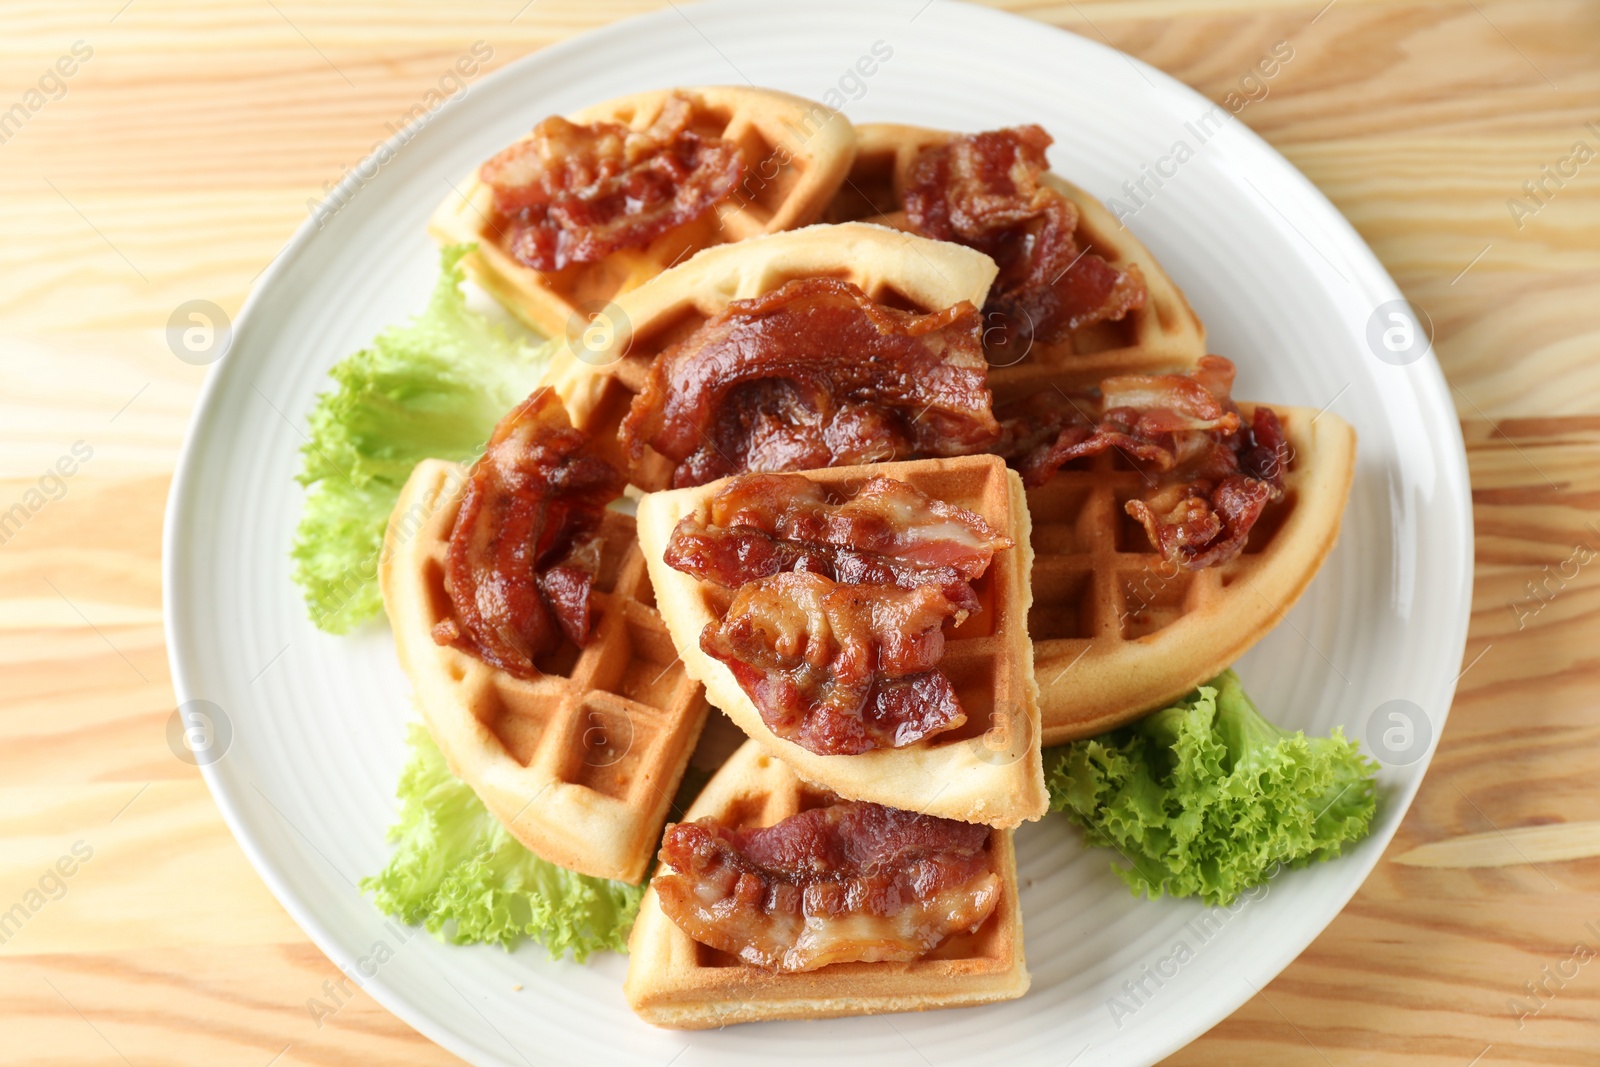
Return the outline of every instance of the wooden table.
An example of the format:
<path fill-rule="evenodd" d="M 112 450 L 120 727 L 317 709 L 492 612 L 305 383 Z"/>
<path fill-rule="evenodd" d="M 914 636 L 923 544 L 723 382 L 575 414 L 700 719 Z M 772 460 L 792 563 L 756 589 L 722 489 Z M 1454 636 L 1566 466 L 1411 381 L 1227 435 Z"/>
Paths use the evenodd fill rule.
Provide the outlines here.
<path fill-rule="evenodd" d="M 338 973 L 270 897 L 225 829 L 196 771 L 172 757 L 163 734 L 174 702 L 163 649 L 159 568 L 162 510 L 180 439 L 205 371 L 173 359 L 162 330 L 176 305 L 200 297 L 236 312 L 255 276 L 304 218 L 306 200 L 339 175 L 476 39 L 491 43 L 495 67 L 561 38 L 658 5 L 657 0 L 498 0 L 462 15 L 447 3 L 283 0 L 5 0 L 0 9 L 0 110 L 22 102 L 25 122 L 0 132 L 0 512 L 25 499 L 43 503 L 0 547 L 0 910 L 44 883 L 53 898 L 0 948 L 0 1061 L 33 1064 L 440 1064 L 454 1061 L 362 994 L 317 1029 L 305 1006 Z M 1341 917 L 1262 994 L 1170 1061 L 1175 1064 L 1600 1064 L 1600 962 L 1568 963 L 1579 941 L 1600 947 L 1600 860 L 1545 861 L 1492 868 L 1419 868 L 1394 861 L 1423 844 L 1475 833 L 1530 860 L 1539 843 L 1495 831 L 1600 819 L 1594 760 L 1600 752 L 1600 562 L 1567 566 L 1581 545 L 1599 547 L 1600 369 L 1600 162 L 1563 164 L 1579 140 L 1600 151 L 1600 8 L 1579 0 L 1407 2 L 1260 0 L 1012 3 L 1007 6 L 1134 53 L 1220 101 L 1277 41 L 1291 41 L 1295 56 L 1242 118 L 1297 164 L 1352 220 L 1412 300 L 1431 315 L 1468 444 L 1478 525 L 1477 593 L 1460 694 L 1422 792 L 1384 860 Z M 60 482 L 40 477 L 77 443 L 93 453 Z M 1546 983 L 1543 1009 L 1519 1019 L 1513 997 L 1535 1008 L 1524 983 Z"/>

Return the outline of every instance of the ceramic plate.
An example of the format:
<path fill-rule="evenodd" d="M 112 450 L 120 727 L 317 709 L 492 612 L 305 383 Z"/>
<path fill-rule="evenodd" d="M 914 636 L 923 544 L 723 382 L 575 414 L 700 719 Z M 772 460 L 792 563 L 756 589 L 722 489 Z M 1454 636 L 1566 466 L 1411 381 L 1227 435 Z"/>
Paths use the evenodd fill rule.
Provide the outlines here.
<path fill-rule="evenodd" d="M 1293 58 L 1248 82 L 1221 108 L 1152 68 L 1095 42 L 1003 13 L 947 2 L 829 2 L 672 6 L 538 52 L 473 85 L 375 170 L 350 176 L 337 195 L 345 205 L 319 228 L 308 222 L 261 279 L 235 324 L 232 348 L 211 374 L 184 450 L 166 519 L 165 586 L 168 639 L 178 700 L 215 703 L 232 733 L 225 756 L 203 768 L 218 806 L 265 882 L 319 946 L 378 1000 L 424 1034 L 473 1063 L 742 1064 L 753 1060 L 862 1064 L 1150 1064 L 1229 1015 L 1301 952 L 1358 889 L 1406 812 L 1445 721 L 1463 649 L 1472 575 L 1468 481 L 1458 425 L 1439 369 L 1384 268 L 1327 199 L 1231 113 L 1276 78 L 1296 77 Z M 895 121 L 968 131 L 1036 121 L 1054 134 L 1053 169 L 1113 204 L 1182 288 L 1208 327 L 1211 348 L 1239 364 L 1237 395 L 1336 411 L 1359 430 L 1359 464 L 1340 542 L 1302 600 L 1238 667 L 1252 695 L 1273 719 L 1320 734 L 1338 725 L 1387 754 L 1374 833 L 1341 860 L 1283 874 L 1233 910 L 1134 899 L 1062 817 L 1024 827 L 1018 836 L 1031 993 L 1016 1002 L 976 1009 L 811 1023 L 756 1024 L 694 1035 L 655 1030 L 633 1017 L 620 992 L 626 959 L 608 954 L 587 966 L 550 962 L 540 948 L 450 947 L 386 923 L 354 884 L 386 863 L 408 692 L 383 626 L 341 639 L 314 630 L 290 577 L 288 550 L 303 496 L 294 481 L 307 415 L 332 363 L 422 307 L 437 267 L 423 224 L 448 186 L 543 117 L 646 88 L 749 82 L 840 104 L 853 121 Z M 369 975 L 379 942 L 393 957 Z"/>

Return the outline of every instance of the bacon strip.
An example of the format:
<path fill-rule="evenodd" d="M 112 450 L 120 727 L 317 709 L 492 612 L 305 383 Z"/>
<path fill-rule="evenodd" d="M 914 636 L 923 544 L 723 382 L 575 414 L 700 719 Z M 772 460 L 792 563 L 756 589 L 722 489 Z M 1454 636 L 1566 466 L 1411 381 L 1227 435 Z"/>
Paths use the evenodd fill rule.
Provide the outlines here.
<path fill-rule="evenodd" d="M 650 128 L 636 132 L 619 123 L 601 122 L 578 126 L 556 115 L 536 125 L 532 136 L 509 147 L 481 166 L 480 179 L 494 191 L 493 229 L 506 252 L 521 263 L 541 271 L 558 270 L 574 263 L 592 263 L 619 249 L 644 247 L 667 230 L 701 216 L 738 184 L 745 167 L 742 150 L 736 143 L 703 136 L 688 128 L 694 105 L 682 95 L 672 94 Z"/>
<path fill-rule="evenodd" d="M 936 668 L 944 648 L 942 628 L 946 620 L 962 621 L 981 606 L 970 582 L 985 573 L 996 552 L 1014 545 L 974 513 L 928 497 L 907 483 L 883 477 L 871 478 L 846 500 L 831 500 L 824 487 L 801 475 L 746 475 L 731 480 L 709 503 L 709 523 L 691 514 L 678 523 L 663 555 L 667 565 L 737 594 L 722 621 L 705 627 L 701 649 L 727 664 L 772 732 L 819 754 L 847 754 L 906 745 L 961 724 L 966 717 L 947 677 Z"/>
<path fill-rule="evenodd" d="M 822 544 L 799 543 L 776 538 L 753 527 L 705 528 L 690 516 L 678 524 L 663 559 L 669 566 L 726 589 L 737 590 L 749 582 L 786 572 L 812 572 L 844 584 L 887 585 L 909 588 L 924 584 L 936 585 L 965 614 L 976 612 L 981 606 L 969 582 L 954 567 L 920 567 L 892 557 Z"/>
<path fill-rule="evenodd" d="M 1037 180 L 1048 167 L 1045 151 L 1053 140 L 1041 127 L 1031 125 L 962 136 L 923 151 L 912 166 L 905 192 L 906 217 L 914 233 L 963 244 L 990 255 L 1001 268 L 986 305 L 985 313 L 998 315 L 1010 338 L 1056 343 L 1085 326 L 1104 321 L 1116 321 L 1144 304 L 1147 289 L 1137 265 L 1121 272 L 1096 252 L 1084 250 L 1077 241 L 1078 209 L 1072 201 Z"/>
<path fill-rule="evenodd" d="M 814 573 L 789 571 L 742 585 L 721 622 L 708 624 L 701 637 L 701 650 L 726 663 L 772 732 L 823 756 L 856 754 L 882 747 L 902 747 L 965 723 L 966 715 L 947 677 L 936 668 L 944 652 L 943 624 L 967 614 L 937 586 L 846 585 Z"/>
<path fill-rule="evenodd" d="M 748 527 L 775 538 L 886 556 L 915 567 L 951 567 L 967 580 L 982 576 L 996 551 L 1011 546 L 1011 540 L 994 532 L 981 517 L 963 508 L 929 497 L 908 483 L 879 475 L 869 479 L 844 501 L 833 501 L 822 485 L 800 475 L 748 475 L 730 481 L 710 502 L 710 526 L 723 528 Z"/>
<path fill-rule="evenodd" d="M 1281 499 L 1290 449 L 1275 412 L 1261 405 L 1247 427 L 1230 397 L 1235 368 L 1229 360 L 1207 355 L 1192 373 L 1150 376 L 1130 375 L 1104 379 L 1098 389 L 1071 395 L 1055 390 L 1036 393 L 1001 408 L 1002 439 L 996 450 L 1017 467 L 1028 487 L 1044 485 L 1063 465 L 1113 448 L 1145 473 L 1152 486 L 1142 499 L 1128 500 L 1125 511 L 1143 525 L 1152 545 L 1167 560 L 1192 571 L 1231 561 L 1244 549 L 1250 531 L 1267 505 Z"/>
<path fill-rule="evenodd" d="M 454 615 L 435 626 L 434 641 L 466 648 L 491 665 L 525 678 L 539 674 L 534 660 L 557 649 L 564 638 L 582 647 L 588 641 L 591 622 L 591 585 L 600 568 L 600 524 L 605 505 L 621 493 L 622 475 L 602 459 L 583 454 L 587 436 L 572 428 L 560 400 L 550 388 L 540 388 L 499 423 L 469 477 L 448 547 L 444 580 Z"/>
<path fill-rule="evenodd" d="M 999 435 L 990 407 L 977 308 L 964 301 L 935 314 L 921 315 L 877 304 L 855 285 L 833 277 L 796 279 L 761 297 L 736 301 L 657 357 L 621 428 L 621 439 L 631 455 L 638 459 L 647 444 L 677 464 L 672 483 L 682 488 L 744 471 L 786 471 L 918 457 L 968 454 L 988 448 Z"/>
<path fill-rule="evenodd" d="M 979 928 L 999 904 L 1000 879 L 994 868 L 989 828 L 862 802 L 841 802 L 808 810 L 766 828 L 728 829 L 709 819 L 668 826 L 660 854 L 662 866 L 653 883 L 664 912 L 694 940 L 733 955 L 753 966 L 784 972 L 808 971 L 839 962 L 909 961 L 921 958 L 952 934 Z"/>

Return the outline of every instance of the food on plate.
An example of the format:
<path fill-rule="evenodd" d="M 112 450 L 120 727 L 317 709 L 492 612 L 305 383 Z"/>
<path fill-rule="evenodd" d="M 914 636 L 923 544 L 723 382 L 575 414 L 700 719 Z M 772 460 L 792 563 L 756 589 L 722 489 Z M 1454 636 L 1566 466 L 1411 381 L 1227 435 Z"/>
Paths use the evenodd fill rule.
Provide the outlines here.
<path fill-rule="evenodd" d="M 1233 400 L 1234 364 L 1206 353 L 1203 328 L 1159 262 L 1091 196 L 1048 171 L 1049 133 L 1029 124 L 972 134 L 848 122 L 823 106 L 760 88 L 686 88 L 643 93 L 542 122 L 481 166 L 433 215 L 443 274 L 426 312 L 333 368 L 338 388 L 317 398 L 301 481 L 311 488 L 294 547 L 295 573 L 320 628 L 344 633 L 383 606 L 426 730 L 413 725 L 392 861 L 363 885 L 383 911 L 460 942 L 538 940 L 555 956 L 629 947 L 628 1002 L 649 1023 L 683 1028 L 969 1005 L 1016 998 L 1027 990 L 1012 829 L 1055 807 L 1133 865 L 1117 872 L 1136 892 L 1230 902 L 1281 867 L 1330 858 L 1371 828 L 1374 765 L 1340 734 L 1310 739 L 1267 723 L 1228 669 L 1301 595 L 1335 542 L 1354 471 L 1355 432 L 1329 412 Z M 466 307 L 463 269 L 521 319 L 560 340 L 536 348 Z M 680 823 L 667 824 L 719 765 Z"/>
<path fill-rule="evenodd" d="M 1074 331 L 1103 322 L 1116 322 L 1144 305 L 1148 293 L 1137 263 L 1118 269 L 1090 247 L 1080 247 L 1076 234 L 1079 212 L 1076 203 L 1039 179 L 1049 166 L 1044 153 L 1053 140 L 1041 127 L 1030 125 L 956 137 L 918 152 L 905 181 L 905 220 L 912 233 L 971 246 L 993 257 L 1001 269 L 985 307 L 1014 345 L 1035 340 L 1049 344 L 1067 340 Z"/>
<path fill-rule="evenodd" d="M 457 184 L 435 212 L 429 227 L 441 244 L 473 242 L 477 247 L 464 263 L 471 276 L 527 324 L 554 337 L 579 327 L 611 300 L 703 248 L 806 225 L 816 220 L 844 179 L 854 155 L 854 135 L 848 120 L 816 103 L 772 90 L 731 87 L 698 87 L 646 92 L 599 104 L 569 117 L 548 117 Z"/>
<path fill-rule="evenodd" d="M 1028 609 L 1028 528 L 1020 481 L 997 457 L 986 455 L 811 471 L 801 475 L 753 475 L 698 487 L 649 494 L 638 503 L 638 535 L 663 617 L 688 674 L 706 684 L 709 699 L 763 747 L 841 797 L 1008 828 L 1043 814 L 1045 799 L 1035 754 L 1038 746 L 1031 650 L 1024 626 Z"/>
<path fill-rule="evenodd" d="M 1033 605 L 1027 627 L 1033 643 L 1045 745 L 1092 736 L 1166 705 L 1224 670 L 1277 624 L 1310 582 L 1336 541 L 1354 472 L 1355 434 L 1349 424 L 1330 412 L 1228 400 L 1231 365 L 1212 356 L 1188 375 L 1120 376 L 1091 387 L 1063 376 L 1060 387 L 1014 384 L 998 391 L 996 409 L 1008 431 L 1001 445 L 1034 483 L 1026 495 L 1033 526 Z"/>
<path fill-rule="evenodd" d="M 397 789 L 402 811 L 388 835 L 396 850 L 382 871 L 360 883 L 381 911 L 457 943 L 496 943 L 510 950 L 525 936 L 542 945 L 554 959 L 569 953 L 580 963 L 595 951 L 624 951 L 644 887 L 576 873 L 536 856 L 520 843 L 465 782 L 455 776 L 425 727 L 413 723 L 408 730 L 409 757 Z"/>
<path fill-rule="evenodd" d="M 1228 359 L 1207 355 L 1192 372 L 1155 375 L 1122 375 L 1102 380 L 1095 389 L 1042 390 L 1017 399 L 997 413 L 1004 421 L 1004 437 L 995 450 L 1013 462 L 1028 487 L 1045 486 L 1063 465 L 1111 450 L 1146 477 L 1145 489 L 1123 505 L 1126 513 L 1139 522 L 1163 561 L 1192 571 L 1229 562 L 1238 556 L 1267 505 L 1282 501 L 1289 450 L 1278 415 L 1269 407 L 1257 406 L 1246 424 L 1230 396 L 1236 369 Z"/>
<path fill-rule="evenodd" d="M 1114 847 L 1130 865 L 1113 868 L 1137 895 L 1201 896 L 1210 905 L 1229 905 L 1240 893 L 1267 880 L 1281 866 L 1298 867 L 1339 856 L 1344 846 L 1368 835 L 1375 808 L 1374 778 L 1378 766 L 1335 726 L 1331 736 L 1307 738 L 1302 731 L 1286 732 L 1265 720 L 1229 669 L 1166 709 L 1104 735 L 1046 751 L 1052 805 L 1083 827 L 1089 844 Z"/>
<path fill-rule="evenodd" d="M 685 675 L 655 607 L 629 515 L 593 506 L 617 484 L 592 456 L 564 450 L 581 442 L 551 393 L 542 389 L 508 415 L 473 471 L 438 459 L 418 463 L 390 519 L 382 571 L 383 592 L 401 664 L 411 682 L 416 704 L 451 768 L 533 853 L 571 871 L 630 882 L 643 878 L 671 800 L 707 714 L 703 690 Z M 470 586 L 452 584 L 463 546 Z M 489 505 L 470 512 L 476 491 Z"/>
<path fill-rule="evenodd" d="M 700 217 L 735 188 L 750 162 L 738 143 L 691 127 L 696 105 L 684 93 L 668 93 L 650 125 L 636 130 L 621 122 L 601 120 L 579 125 L 556 115 L 539 122 L 528 136 L 502 151 L 479 168 L 479 179 L 492 191 L 490 216 L 484 237 L 492 233 L 495 243 L 514 260 L 539 272 L 557 271 L 576 263 L 593 263 L 618 250 L 644 248 L 666 231 Z"/>
<path fill-rule="evenodd" d="M 1035 125 L 964 134 L 893 124 L 857 125 L 857 152 L 850 173 L 824 217 L 831 222 L 866 220 L 977 248 L 997 260 L 1000 274 L 985 304 L 985 335 L 993 383 L 1022 380 L 1065 369 L 1100 374 L 1190 366 L 1206 353 L 1204 327 L 1153 255 L 1097 199 L 1045 168 L 1050 136 Z"/>
<path fill-rule="evenodd" d="M 386 521 L 413 466 L 426 457 L 466 463 L 476 456 L 502 415 L 533 389 L 555 345 L 532 347 L 466 305 L 459 262 L 468 249 L 457 245 L 441 252 L 440 276 L 426 309 L 406 324 L 385 329 L 369 346 L 342 360 L 330 370 L 336 388 L 319 396 L 311 413 L 299 480 L 308 492 L 293 546 L 294 579 L 303 591 L 312 622 L 330 633 L 344 633 L 382 612 L 378 575 Z"/>
<path fill-rule="evenodd" d="M 990 410 L 978 309 L 966 300 L 928 314 L 903 311 L 875 301 L 852 282 L 824 276 L 794 279 L 759 297 L 735 301 L 657 356 L 621 428 L 623 444 L 634 461 L 643 457 L 645 445 L 675 463 L 673 487 L 697 485 L 743 471 L 784 471 L 922 457 L 970 454 L 996 441 L 1000 431 Z"/>
<path fill-rule="evenodd" d="M 770 827 L 727 828 L 708 817 L 667 827 L 661 851 L 662 870 L 651 883 L 667 916 L 699 943 L 733 955 L 745 963 L 779 972 L 803 972 L 842 962 L 908 961 L 921 958 L 955 932 L 974 930 L 991 915 L 1000 895 L 1000 877 L 992 867 L 991 828 L 863 802 L 841 801 L 797 813 Z"/>
<path fill-rule="evenodd" d="M 726 762 L 678 824 L 668 829 L 658 867 L 632 932 L 625 995 L 644 1020 L 671 1028 L 700 1029 L 764 1019 L 815 1018 L 972 1005 L 1017 998 L 1028 988 L 1011 832 L 870 804 L 848 802 L 806 782 L 755 742 L 748 742 Z"/>
<path fill-rule="evenodd" d="M 611 317 L 616 330 L 601 348 L 570 341 L 553 359 L 547 380 L 562 396 L 577 423 L 587 428 L 610 460 L 628 471 L 631 483 L 646 491 L 698 483 L 754 465 L 769 469 L 980 450 L 999 436 L 989 405 L 975 308 L 981 306 L 996 269 L 987 256 L 961 246 L 916 238 L 873 225 L 813 226 L 711 248 L 618 298 Z"/>
<path fill-rule="evenodd" d="M 976 514 L 927 496 L 905 481 L 873 476 L 850 496 L 833 500 L 822 485 L 802 475 L 752 475 L 730 479 L 710 501 L 707 515 L 686 515 L 674 529 L 664 552 L 665 564 L 733 596 L 723 618 L 700 633 L 700 650 L 725 664 L 773 733 L 817 754 L 855 754 L 878 748 L 899 748 L 966 723 L 967 716 L 948 677 L 940 668 L 946 626 L 958 627 L 983 606 L 970 582 L 982 577 L 997 551 L 1015 546 Z"/>
<path fill-rule="evenodd" d="M 558 397 L 548 388 L 540 388 L 501 421 L 467 478 L 445 556 L 444 585 L 452 612 L 433 627 L 434 641 L 467 650 L 488 664 L 521 678 L 535 678 L 543 672 L 534 662 L 557 651 L 565 640 L 580 648 L 588 646 L 593 626 L 593 583 L 600 570 L 604 541 L 602 526 L 606 505 L 622 494 L 622 474 L 602 459 L 586 454 L 587 436 L 572 427 Z"/>
<path fill-rule="evenodd" d="M 723 618 L 701 633 L 700 651 L 724 663 L 771 731 L 817 755 L 851 755 L 882 748 L 899 748 L 964 724 L 967 717 L 948 677 L 939 669 L 945 624 L 964 620 L 964 615 L 938 585 L 899 586 L 844 583 L 807 571 L 752 580 L 739 588 Z"/>

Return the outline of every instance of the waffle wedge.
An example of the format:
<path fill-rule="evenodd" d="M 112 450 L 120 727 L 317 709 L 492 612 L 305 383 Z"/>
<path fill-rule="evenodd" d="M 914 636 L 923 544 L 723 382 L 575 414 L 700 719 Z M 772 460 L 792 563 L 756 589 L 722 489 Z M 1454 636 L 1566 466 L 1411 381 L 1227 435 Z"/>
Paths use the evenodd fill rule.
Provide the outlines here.
<path fill-rule="evenodd" d="M 1282 500 L 1268 506 L 1250 533 L 1244 552 L 1228 563 L 1192 572 L 1165 560 L 1153 548 L 1142 526 L 1123 511 L 1124 502 L 1143 493 L 1143 476 L 1114 449 L 1063 468 L 1047 484 L 1027 491 L 1034 553 L 1032 576 L 1033 604 L 1029 619 L 1046 746 L 1098 734 L 1171 702 L 1229 666 L 1280 621 L 1313 578 L 1337 538 L 1354 471 L 1355 433 L 1339 416 L 1306 408 L 1273 405 L 1291 449 Z M 1257 405 L 1241 402 L 1239 408 L 1248 419 Z"/>
<path fill-rule="evenodd" d="M 836 226 L 815 226 L 710 248 L 620 297 L 609 311 L 609 331 L 599 338 L 584 334 L 557 351 L 543 381 L 559 393 L 574 424 L 589 432 L 598 453 L 628 474 L 632 483 L 649 492 L 670 485 L 672 463 L 647 447 L 643 461 L 634 464 L 618 445 L 616 432 L 660 351 L 692 332 L 734 300 L 761 296 L 792 280 L 820 275 L 838 277 L 858 285 L 872 299 L 921 312 L 939 311 L 964 300 L 981 307 L 997 269 L 990 257 L 957 245 L 920 238 L 880 226 L 855 223 Z"/>
<path fill-rule="evenodd" d="M 643 878 L 683 770 L 706 719 L 707 706 L 702 689 L 679 664 L 655 602 L 630 517 L 608 510 L 603 521 L 604 549 L 594 594 L 599 620 L 588 648 L 567 647 L 538 679 L 522 680 L 456 647 L 436 644 L 431 631 L 451 611 L 443 580 L 446 555 L 468 469 L 437 459 L 416 466 L 390 519 L 379 575 L 399 657 L 426 723 L 452 769 L 524 845 L 543 858 L 576 872 L 638 883 Z"/>
<path fill-rule="evenodd" d="M 666 231 L 644 248 L 618 250 L 595 262 L 571 264 L 556 271 L 538 272 L 507 255 L 490 226 L 493 191 L 473 172 L 438 206 L 430 222 L 430 232 L 440 244 L 475 243 L 478 248 L 461 261 L 470 275 L 526 324 L 552 337 L 582 330 L 593 315 L 615 298 L 703 248 L 806 225 L 816 220 L 845 177 L 854 153 L 854 135 L 848 120 L 820 104 L 777 91 L 739 87 L 703 87 L 640 93 L 596 105 L 569 116 L 574 123 L 615 122 L 639 131 L 650 127 L 672 92 L 689 99 L 692 109 L 691 130 L 739 144 L 745 157 L 745 174 L 737 186 L 702 216 Z"/>
<path fill-rule="evenodd" d="M 1051 344 L 1037 342 L 1017 355 L 1001 350 L 991 352 L 990 382 L 1027 381 L 1066 369 L 1101 376 L 1189 366 L 1206 354 L 1204 327 L 1178 288 L 1147 249 L 1095 197 L 1050 171 L 1042 179 L 1077 205 L 1079 211 L 1078 240 L 1120 270 L 1136 264 L 1145 278 L 1148 294 L 1145 304 L 1119 321 L 1099 323 L 1074 332 L 1068 339 Z M 857 152 L 848 178 L 823 217 L 830 222 L 865 220 L 904 229 L 908 226 L 904 210 L 904 188 L 918 153 L 954 138 L 954 133 L 896 124 L 864 124 L 856 127 Z"/>
<path fill-rule="evenodd" d="M 820 755 L 774 734 L 726 665 L 701 650 L 701 632 L 727 609 L 726 593 L 668 566 L 662 558 L 674 528 L 685 515 L 708 515 L 710 500 L 726 482 L 647 495 L 637 509 L 639 538 L 664 619 L 689 676 L 704 683 L 710 700 L 750 736 L 804 777 L 847 799 L 863 800 L 942 817 L 1009 828 L 1043 815 L 1048 804 L 1042 774 L 1031 644 L 1026 629 L 1029 606 L 1029 520 L 1020 479 L 994 455 L 825 469 L 805 473 L 806 478 L 838 490 L 879 475 L 907 482 L 929 496 L 970 510 L 1016 541 L 1017 547 L 997 553 L 986 573 L 972 584 L 984 608 L 947 633 L 940 669 L 948 675 L 969 718 L 963 726 L 897 749 L 878 749 L 855 755 Z"/>
<path fill-rule="evenodd" d="M 751 1021 L 832 1017 L 967 1006 L 1014 999 L 1026 993 L 1030 980 L 1025 964 L 1012 832 L 996 829 L 992 838 L 1003 889 L 994 913 L 975 932 L 953 935 L 922 959 L 912 962 L 839 963 L 802 973 L 768 973 L 692 940 L 664 912 L 654 888 L 646 892 L 629 943 L 629 964 L 624 991 L 630 1005 L 647 1022 L 676 1029 L 704 1029 Z M 686 820 L 708 817 L 732 827 L 770 826 L 798 812 L 829 803 L 829 794 L 809 785 L 756 742 L 747 742 L 728 760 L 689 809 Z"/>

